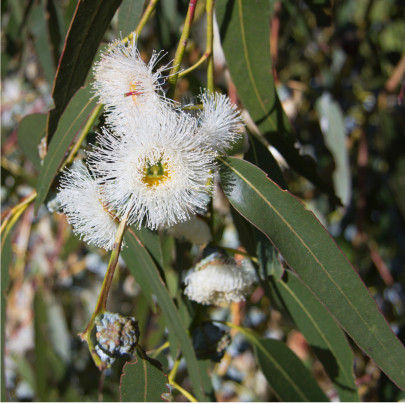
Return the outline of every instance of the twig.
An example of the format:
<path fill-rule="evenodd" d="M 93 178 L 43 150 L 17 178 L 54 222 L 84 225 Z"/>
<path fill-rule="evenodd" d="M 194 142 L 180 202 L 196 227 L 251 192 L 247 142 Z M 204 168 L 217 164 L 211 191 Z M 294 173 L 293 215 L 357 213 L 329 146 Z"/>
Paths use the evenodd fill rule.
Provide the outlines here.
<path fill-rule="evenodd" d="M 214 86 L 214 69 L 213 46 L 213 18 L 214 6 L 215 0 L 207 0 L 206 4 L 207 22 L 207 45 L 206 54 L 208 54 L 207 75 L 207 88 L 210 92 L 214 92 L 215 87 Z"/>
<path fill-rule="evenodd" d="M 19 217 L 22 213 L 32 201 L 34 201 L 37 195 L 37 191 L 33 191 L 33 192 L 30 196 L 26 197 L 23 201 L 18 204 L 10 209 L 2 221 L 2 224 L 0 229 L 0 233 L 4 233 L 3 232 L 11 218 L 12 218 L 18 213 L 19 213 Z M 20 212 L 21 208 L 23 210 Z M 3 239 L 5 238 L 3 235 Z"/>
<path fill-rule="evenodd" d="M 180 68 L 188 41 L 190 31 L 194 16 L 196 5 L 198 0 L 190 0 L 188 9 L 182 32 L 177 50 L 174 58 L 173 67 L 170 72 L 170 76 L 168 81 L 171 86 L 168 96 L 171 98 L 173 98 Z"/>
<path fill-rule="evenodd" d="M 84 332 L 80 333 L 79 335 L 83 341 L 86 340 L 88 344 L 91 355 L 97 367 L 101 370 L 105 369 L 105 365 L 98 356 L 91 339 L 91 335 L 95 325 L 96 317 L 106 311 L 106 304 L 109 292 L 115 271 L 117 265 L 120 252 L 129 214 L 129 210 L 128 210 L 121 221 L 117 231 L 115 240 L 107 269 L 95 309 L 89 322 Z"/>

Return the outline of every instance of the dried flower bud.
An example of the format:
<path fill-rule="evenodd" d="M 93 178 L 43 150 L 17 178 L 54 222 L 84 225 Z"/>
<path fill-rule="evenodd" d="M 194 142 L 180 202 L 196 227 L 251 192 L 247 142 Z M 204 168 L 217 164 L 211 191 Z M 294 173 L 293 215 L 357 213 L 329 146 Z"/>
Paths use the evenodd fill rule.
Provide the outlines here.
<path fill-rule="evenodd" d="M 126 355 L 131 355 L 135 349 L 140 335 L 137 321 L 132 317 L 124 317 L 118 314 L 109 312 L 105 312 L 97 317 L 95 321 L 96 327 L 96 351 L 102 361 L 108 365 L 111 365 L 119 357 Z"/>
<path fill-rule="evenodd" d="M 185 278 L 186 287 L 184 293 L 192 300 L 205 305 L 217 305 L 224 302 L 234 302 L 243 301 L 257 279 L 253 266 L 249 260 L 244 259 L 238 263 L 233 259 L 217 252 L 203 259 L 195 266 L 193 271 Z"/>

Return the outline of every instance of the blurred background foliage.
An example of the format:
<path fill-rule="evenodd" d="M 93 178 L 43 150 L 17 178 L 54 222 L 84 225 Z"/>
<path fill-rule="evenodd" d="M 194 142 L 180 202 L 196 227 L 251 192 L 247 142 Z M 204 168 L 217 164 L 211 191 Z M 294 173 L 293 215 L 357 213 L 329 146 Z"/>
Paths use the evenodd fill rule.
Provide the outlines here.
<path fill-rule="evenodd" d="M 330 2 L 326 0 L 272 1 L 269 20 L 272 66 L 279 96 L 296 134 L 301 151 L 315 158 L 322 177 L 333 185 L 345 207 L 337 207 L 307 180 L 293 171 L 276 155 L 290 191 L 300 198 L 330 232 L 359 273 L 398 337 L 405 341 L 405 154 L 404 74 L 405 70 L 405 8 L 400 0 L 367 0 Z M 119 401 L 119 381 L 124 360 L 117 362 L 102 381 L 84 343 L 76 335 L 82 330 L 93 310 L 107 265 L 109 255 L 80 241 L 72 234 L 65 217 L 41 207 L 36 217 L 32 205 L 24 212 L 11 235 L 2 239 L 2 290 L 7 292 L 7 307 L 2 305 L 3 354 L 7 400 L 66 401 Z M 18 145 L 17 127 L 25 115 L 46 112 L 52 107 L 52 84 L 65 37 L 77 3 L 73 0 L 9 0 L 1 2 L 1 76 L 2 80 L 1 133 L 1 193 L 2 213 L 14 206 L 35 188 L 40 160 L 26 159 L 35 152 L 42 135 L 32 127 L 32 149 Z M 249 327 L 268 337 L 283 339 L 312 373 L 324 391 L 333 399 L 335 394 L 321 364 L 289 316 L 266 298 L 259 286 L 247 302 L 214 308 L 218 316 Z M 268 401 L 275 400 L 255 360 L 252 347 L 240 334 L 232 336 L 221 363 L 211 363 L 211 384 L 218 401 Z M 136 317 L 140 325 L 142 346 L 147 350 L 155 349 L 165 341 L 167 330 L 161 311 L 152 305 L 122 260 L 109 300 L 110 310 Z M 173 59 L 188 6 L 187 0 L 160 0 L 153 17 L 141 34 L 138 45 L 146 60 L 154 48 L 168 51 L 161 63 Z M 397 401 L 405 397 L 379 369 L 353 345 L 355 353 L 354 371 L 360 399 L 364 401 Z M 165 274 L 171 296 L 176 300 L 184 317 L 188 314 L 178 292 L 180 272 L 192 266 L 194 258 L 188 253 L 191 245 L 164 235 L 162 240 Z M 230 206 L 219 192 L 214 205 L 218 212 L 217 241 L 226 246 L 239 248 L 243 239 L 230 221 Z M 204 0 L 199 0 L 183 65 L 192 66 L 205 50 Z M 216 87 L 236 99 L 220 46 L 216 42 L 215 55 Z M 178 81 L 181 95 L 198 94 L 206 79 L 205 65 Z M 103 36 L 106 43 L 120 35 L 117 14 Z M 187 389 L 189 385 L 184 361 L 178 371 L 177 381 Z M 205 346 L 194 337 L 195 347 L 204 354 Z M 84 147 L 95 140 L 95 134 L 90 132 Z M 174 400 L 185 400 L 178 391 L 172 391 Z M 128 35 L 138 22 L 134 21 L 122 35 Z M 55 182 L 47 201 L 55 196 Z M 169 352 L 165 351 L 170 367 L 173 362 Z M 122 10 L 132 2 L 124 0 Z M 143 2 L 139 0 L 137 6 L 141 12 Z"/>

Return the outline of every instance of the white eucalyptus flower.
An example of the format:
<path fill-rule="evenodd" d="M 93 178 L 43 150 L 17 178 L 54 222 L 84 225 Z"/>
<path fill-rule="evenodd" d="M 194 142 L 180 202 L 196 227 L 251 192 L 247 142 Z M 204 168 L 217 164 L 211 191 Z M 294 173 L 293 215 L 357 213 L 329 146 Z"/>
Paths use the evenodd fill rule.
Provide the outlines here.
<path fill-rule="evenodd" d="M 79 162 L 74 165 L 71 169 L 63 172 L 57 198 L 61 208 L 72 227 L 75 234 L 88 243 L 108 250 L 112 249 L 118 227 L 118 224 L 111 213 L 106 208 L 100 194 L 100 188 L 88 170 L 83 163 Z"/>
<path fill-rule="evenodd" d="M 165 80 L 164 71 L 170 69 L 167 65 L 160 68 L 153 72 L 154 68 L 161 58 L 161 53 L 153 52 L 152 56 L 147 64 L 143 61 L 137 48 L 135 39 L 130 43 L 125 44 L 118 40 L 112 42 L 107 50 L 102 56 L 100 60 L 95 64 L 94 68 L 95 82 L 92 84 L 96 94 L 99 98 L 100 103 L 105 104 L 106 110 L 115 113 L 109 116 L 110 119 L 114 124 L 115 114 L 117 114 L 125 119 L 127 109 L 133 109 L 135 107 L 141 110 L 148 109 L 155 109 L 162 105 L 173 103 L 165 97 L 162 85 Z"/>
<path fill-rule="evenodd" d="M 193 272 L 188 275 L 185 279 L 186 287 L 184 293 L 192 300 L 207 305 L 217 305 L 223 302 L 235 302 L 244 301 L 246 296 L 251 289 L 252 285 L 256 280 L 256 275 L 251 262 L 245 259 L 238 263 L 233 260 L 214 253 L 198 263 Z"/>
<path fill-rule="evenodd" d="M 242 134 L 243 125 L 239 111 L 226 95 L 218 93 L 214 93 L 204 90 L 200 97 L 203 107 L 199 115 L 200 136 L 203 137 L 208 146 L 220 154 L 226 154 L 229 149 L 241 138 Z"/>
<path fill-rule="evenodd" d="M 129 209 L 129 225 L 134 223 L 140 226 L 145 221 L 144 225 L 154 230 L 161 226 L 170 226 L 188 219 L 193 214 L 205 209 L 208 202 L 207 194 L 212 188 L 213 153 L 201 144 L 201 139 L 198 135 L 196 121 L 185 114 L 166 109 L 157 114 L 133 114 L 127 117 L 128 125 L 117 125 L 113 133 L 104 128 L 102 136 L 98 138 L 99 146 L 89 153 L 89 161 L 99 180 L 103 185 L 103 192 L 109 208 L 120 216 Z"/>
<path fill-rule="evenodd" d="M 179 239 L 184 239 L 190 242 L 198 245 L 202 245 L 207 243 L 212 240 L 211 232 L 208 224 L 204 220 L 199 218 L 197 215 L 193 215 L 189 220 L 182 222 L 176 224 L 164 230 L 169 234 Z"/>

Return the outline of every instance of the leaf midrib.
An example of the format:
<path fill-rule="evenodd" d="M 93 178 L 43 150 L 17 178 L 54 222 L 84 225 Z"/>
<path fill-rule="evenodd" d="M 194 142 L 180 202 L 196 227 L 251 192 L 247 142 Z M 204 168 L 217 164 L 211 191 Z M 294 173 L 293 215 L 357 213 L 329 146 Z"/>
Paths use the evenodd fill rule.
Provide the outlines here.
<path fill-rule="evenodd" d="M 264 114 L 266 118 L 274 129 L 275 125 L 272 115 L 268 115 L 268 113 L 262 99 L 259 91 L 256 85 L 256 82 L 254 78 L 253 72 L 250 61 L 248 57 L 249 51 L 248 53 L 248 48 L 246 40 L 246 36 L 244 22 L 244 18 L 242 8 L 242 0 L 238 0 L 239 19 L 240 23 L 241 35 L 241 39 L 244 53 L 243 51 L 247 67 L 248 74 L 257 99 Z"/>
<path fill-rule="evenodd" d="M 305 313 L 310 320 L 321 337 L 327 345 L 330 351 L 334 353 L 333 347 L 322 331 L 318 326 L 318 324 L 314 319 L 310 313 L 305 307 L 302 303 L 300 299 L 294 293 L 287 284 L 283 282 L 279 282 L 279 285 L 286 289 L 301 308 Z M 335 356 L 336 361 L 343 373 L 347 382 L 352 383 L 353 377 L 348 375 L 344 366 L 341 361 L 339 356 Z"/>
<path fill-rule="evenodd" d="M 243 176 L 243 175 L 221 158 L 217 158 L 229 168 L 243 180 L 276 214 L 285 224 L 307 250 L 324 273 L 325 273 L 332 283 L 338 290 L 346 300 L 349 305 L 364 323 L 371 332 L 372 329 L 367 321 L 366 321 L 347 297 L 339 286 L 330 275 L 326 269 L 313 252 L 299 235 L 295 231 L 293 227 L 289 224 L 279 212 L 250 181 Z M 384 353 L 387 353 L 387 357 L 391 359 L 391 361 L 399 367 L 400 365 L 395 361 L 396 359 L 391 356 L 390 352 L 385 349 L 385 347 L 379 339 L 375 334 L 373 334 L 374 338 L 378 342 Z M 403 370 L 401 374 L 405 374 Z"/>

